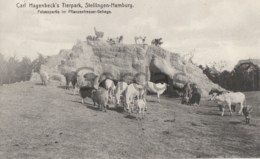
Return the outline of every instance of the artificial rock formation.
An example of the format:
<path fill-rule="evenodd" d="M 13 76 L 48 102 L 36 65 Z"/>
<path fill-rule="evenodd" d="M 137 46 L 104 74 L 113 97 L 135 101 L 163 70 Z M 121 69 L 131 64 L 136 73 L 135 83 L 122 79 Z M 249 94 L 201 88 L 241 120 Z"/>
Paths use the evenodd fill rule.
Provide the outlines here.
<path fill-rule="evenodd" d="M 125 44 L 119 43 L 114 45 L 110 45 L 105 41 L 101 40 L 93 41 L 88 40 L 88 41 L 79 42 L 73 46 L 71 50 L 61 50 L 59 54 L 54 56 L 49 57 L 47 63 L 42 67 L 48 72 L 50 76 L 59 74 L 63 74 L 69 71 L 75 71 L 83 67 L 86 69 L 82 69 L 84 73 L 93 73 L 97 75 L 100 75 L 104 73 L 108 73 L 112 74 L 113 78 L 119 80 L 125 77 L 138 75 L 138 73 L 146 76 L 145 80 L 160 81 L 165 78 L 167 83 L 181 88 L 186 82 L 193 82 L 197 84 L 200 89 L 203 96 L 206 96 L 210 89 L 215 88 L 219 88 L 219 86 L 213 83 L 203 74 L 201 69 L 189 62 L 181 58 L 179 54 L 167 51 L 160 47 L 151 45 L 141 44 Z"/>

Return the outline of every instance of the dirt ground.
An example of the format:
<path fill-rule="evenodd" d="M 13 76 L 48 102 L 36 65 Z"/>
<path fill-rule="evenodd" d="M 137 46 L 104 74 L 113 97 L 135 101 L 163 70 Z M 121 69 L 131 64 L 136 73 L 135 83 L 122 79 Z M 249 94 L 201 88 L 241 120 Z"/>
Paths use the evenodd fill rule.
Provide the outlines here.
<path fill-rule="evenodd" d="M 236 114 L 231 118 L 227 111 L 224 117 L 221 117 L 218 108 L 215 103 L 203 100 L 200 107 L 193 107 L 180 104 L 180 99 L 162 96 L 161 103 L 158 103 L 155 96 L 148 96 L 148 110 L 144 120 L 136 120 L 136 114 L 128 114 L 119 110 L 111 109 L 106 112 L 100 112 L 93 105 L 92 101 L 88 99 L 86 105 L 80 104 L 80 96 L 74 96 L 72 90 L 67 90 L 53 82 L 46 87 L 36 83 L 30 82 L 21 83 L 3 86 L 0 87 L 0 154 L 1 158 L 27 158 L 61 158 L 63 159 L 76 158 L 156 158 L 160 159 L 167 158 L 179 158 L 183 157 L 187 158 L 244 157 L 260 157 L 260 92 L 251 92 L 245 93 L 247 97 L 247 104 L 252 104 L 254 107 L 251 124 L 246 126 L 244 117 Z"/>

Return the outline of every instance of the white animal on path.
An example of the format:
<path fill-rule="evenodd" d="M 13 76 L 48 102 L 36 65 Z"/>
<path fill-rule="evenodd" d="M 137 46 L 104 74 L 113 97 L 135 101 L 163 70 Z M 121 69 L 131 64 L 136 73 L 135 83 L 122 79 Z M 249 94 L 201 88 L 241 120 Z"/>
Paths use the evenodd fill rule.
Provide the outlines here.
<path fill-rule="evenodd" d="M 245 103 L 245 95 L 243 93 L 239 92 L 229 92 L 225 93 L 217 95 L 217 93 L 213 93 L 212 98 L 211 96 L 210 100 L 213 100 L 223 107 L 222 110 L 221 116 L 225 115 L 224 114 L 224 107 L 227 106 L 228 106 L 230 113 L 231 117 L 232 116 L 231 105 L 240 104 L 240 109 L 238 114 L 241 115 L 243 107 Z"/>
<path fill-rule="evenodd" d="M 47 72 L 43 70 L 39 70 L 41 71 L 39 72 L 41 80 L 43 85 L 47 86 L 47 84 L 49 80 L 49 76 Z"/>
<path fill-rule="evenodd" d="M 143 99 L 139 99 L 135 101 L 135 106 L 136 106 L 138 111 L 136 112 L 139 113 L 142 117 L 143 119 L 145 115 L 146 103 L 147 102 Z"/>
<path fill-rule="evenodd" d="M 109 79 L 106 79 L 102 81 L 99 85 L 99 87 L 102 87 L 108 90 L 109 98 L 110 101 L 112 101 L 115 89 L 116 89 L 116 87 L 113 80 Z"/>
<path fill-rule="evenodd" d="M 137 98 L 137 100 L 141 98 L 142 97 L 143 97 L 142 93 L 146 92 L 144 91 L 144 87 L 138 84 L 133 83 L 131 84 L 127 87 L 127 88 L 125 92 L 125 98 L 126 108 L 129 112 L 133 112 L 133 107 L 134 101 L 133 101 L 136 96 Z"/>
<path fill-rule="evenodd" d="M 128 84 L 127 83 L 122 81 L 123 82 L 118 82 L 117 87 L 116 85 L 115 93 L 116 103 L 114 104 L 119 105 L 120 104 L 120 100 L 121 94 L 122 96 L 125 92 L 128 86 Z"/>
<path fill-rule="evenodd" d="M 157 95 L 158 101 L 160 104 L 160 95 L 164 93 L 167 88 L 167 84 L 165 83 L 155 83 L 148 81 L 146 86 L 146 90 L 149 92 L 158 94 Z"/>

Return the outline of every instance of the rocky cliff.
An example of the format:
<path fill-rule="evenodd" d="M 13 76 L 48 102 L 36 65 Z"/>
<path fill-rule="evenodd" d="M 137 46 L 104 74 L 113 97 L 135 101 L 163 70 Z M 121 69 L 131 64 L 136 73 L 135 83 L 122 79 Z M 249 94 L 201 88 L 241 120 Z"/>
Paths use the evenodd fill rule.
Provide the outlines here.
<path fill-rule="evenodd" d="M 205 97 L 211 88 L 219 88 L 219 86 L 213 83 L 203 74 L 201 69 L 182 58 L 179 54 L 168 51 L 160 47 L 151 45 L 141 44 L 122 44 L 120 43 L 111 45 L 104 41 L 83 41 L 76 44 L 69 50 L 61 50 L 59 54 L 48 58 L 47 63 L 42 68 L 49 72 L 51 78 L 53 77 L 60 76 L 66 72 L 79 70 L 80 68 L 84 68 L 84 73 L 93 72 L 98 75 L 105 73 L 109 73 L 112 74 L 113 78 L 119 80 L 122 76 L 127 75 L 135 76 L 138 73 L 142 73 L 146 75 L 146 79 L 156 82 L 157 81 L 166 81 L 174 88 L 183 86 L 187 82 L 195 82 L 201 90 L 202 95 Z"/>

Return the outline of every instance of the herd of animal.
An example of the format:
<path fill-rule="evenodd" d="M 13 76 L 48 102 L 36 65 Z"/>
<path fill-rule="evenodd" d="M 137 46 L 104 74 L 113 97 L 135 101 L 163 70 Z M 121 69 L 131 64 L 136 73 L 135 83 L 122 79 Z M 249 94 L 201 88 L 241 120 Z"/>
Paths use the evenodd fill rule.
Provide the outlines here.
<path fill-rule="evenodd" d="M 104 37 L 104 32 L 100 31 L 97 31 L 95 27 L 94 26 L 94 30 L 95 36 L 89 35 L 85 38 L 89 41 L 97 41 L 102 38 Z M 112 45 L 120 43 L 123 41 L 123 35 L 118 36 L 120 37 L 112 38 L 107 38 L 107 40 L 106 40 L 108 44 Z M 134 37 L 135 43 L 136 44 L 145 44 L 146 38 L 146 36 L 142 37 L 143 36 L 136 36 Z M 154 39 L 151 41 L 151 45 L 159 46 L 163 44 L 162 39 L 163 38 L 157 38 L 159 39 Z"/>
<path fill-rule="evenodd" d="M 160 102 L 160 96 L 167 88 L 167 83 L 154 83 L 149 81 L 145 85 L 141 85 L 136 83 L 128 83 L 124 81 L 118 81 L 107 78 L 100 80 L 101 78 L 97 76 L 89 83 L 93 83 L 92 84 L 79 87 L 79 93 L 82 99 L 82 104 L 87 97 L 93 100 L 94 107 L 97 103 L 98 108 L 103 111 L 107 111 L 108 103 L 114 104 L 116 108 L 121 107 L 126 111 L 130 113 L 136 112 L 141 115 L 140 118 L 144 118 L 145 112 L 147 109 L 147 104 L 146 99 L 147 91 L 157 94 L 158 102 Z M 76 89 L 76 84 L 72 86 Z"/>
<path fill-rule="evenodd" d="M 109 104 L 113 104 L 117 107 L 121 107 L 126 111 L 130 113 L 136 112 L 141 116 L 138 118 L 144 118 L 145 114 L 145 111 L 147 111 L 147 100 L 146 102 L 147 92 L 158 94 L 157 95 L 157 99 L 160 104 L 160 95 L 164 93 L 169 85 L 166 83 L 154 83 L 149 81 L 142 85 L 135 82 L 130 83 L 123 81 L 119 81 L 104 77 L 101 77 L 92 73 L 92 78 L 86 80 L 86 76 L 81 77 L 75 72 L 69 72 L 64 75 L 66 80 L 66 89 L 69 89 L 70 82 L 74 89 L 74 94 L 75 96 L 77 91 L 81 97 L 81 101 L 84 105 L 84 101 L 87 97 L 93 100 L 94 106 L 98 106 L 99 110 L 106 111 Z M 221 116 L 224 116 L 224 111 L 226 107 L 228 108 L 231 116 L 232 116 L 232 111 L 235 112 L 236 105 L 240 105 L 240 109 L 238 114 L 243 114 L 245 117 L 247 125 L 250 123 L 251 114 L 254 108 L 250 105 L 246 105 L 246 99 L 244 94 L 240 92 L 220 91 L 216 89 L 212 89 L 209 93 L 209 97 L 208 100 L 215 101 L 218 105 L 221 112 Z M 183 87 L 182 104 L 197 106 L 201 105 L 200 104 L 201 95 L 198 90 L 197 85 L 193 83 L 188 83 Z M 42 82 L 42 84 L 46 86 L 49 81 L 49 77 L 47 71 L 40 71 L 40 75 Z"/>
<path fill-rule="evenodd" d="M 95 106 L 97 104 L 99 109 L 105 111 L 107 110 L 108 103 L 113 103 L 117 106 L 123 105 L 122 106 L 126 112 L 127 111 L 131 113 L 135 110 L 144 117 L 144 113 L 147 108 L 146 96 L 147 92 L 157 93 L 158 102 L 160 102 L 160 95 L 164 93 L 168 86 L 168 83 L 154 83 L 149 81 L 142 85 L 135 82 L 116 81 L 111 78 L 102 77 L 92 74 L 92 78 L 87 80 L 85 76 L 81 77 L 75 72 L 69 72 L 64 75 L 66 80 L 66 89 L 69 89 L 70 82 L 74 89 L 74 96 L 78 90 L 82 100 L 83 105 L 84 103 L 84 99 L 88 97 L 92 99 Z M 235 106 L 239 104 L 240 106 L 239 114 L 244 114 L 246 119 L 246 123 L 250 123 L 250 115 L 252 111 L 252 106 L 245 104 L 245 95 L 240 92 L 233 92 L 214 90 L 209 91 L 209 99 L 216 102 L 219 106 L 221 112 L 221 116 L 224 116 L 225 107 L 228 107 L 231 116 L 232 114 L 232 110 L 235 111 Z M 187 82 L 183 87 L 182 104 L 198 106 L 200 105 L 201 95 L 198 88 L 196 84 Z M 100 39 L 104 37 L 104 32 L 100 31 L 97 31 L 95 27 L 94 28 L 95 36 L 87 35 L 87 40 L 95 41 Z M 43 85 L 47 85 L 49 78 L 48 73 L 44 71 L 40 71 L 40 76 L 42 80 Z M 107 42 L 112 45 L 123 41 L 123 36 L 115 38 L 108 38 Z M 136 36 L 134 39 L 136 44 L 145 44 L 146 37 Z M 153 39 L 151 43 L 152 45 L 159 46 L 163 43 L 161 38 Z"/>

